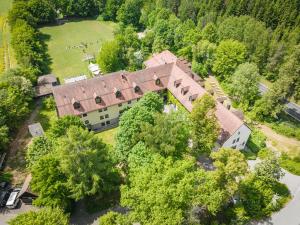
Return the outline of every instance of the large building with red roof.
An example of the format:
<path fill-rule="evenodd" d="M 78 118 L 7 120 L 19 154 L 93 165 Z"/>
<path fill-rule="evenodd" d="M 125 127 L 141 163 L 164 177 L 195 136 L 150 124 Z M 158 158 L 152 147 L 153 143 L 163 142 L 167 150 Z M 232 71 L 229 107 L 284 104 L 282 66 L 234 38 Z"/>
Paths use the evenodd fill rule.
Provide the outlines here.
<path fill-rule="evenodd" d="M 145 62 L 146 68 L 140 71 L 132 72 L 120 71 L 102 76 L 54 87 L 53 92 L 56 104 L 58 116 L 71 115 L 75 115 L 80 116 L 85 124 L 92 130 L 103 130 L 118 124 L 119 117 L 125 108 L 128 108 L 142 97 L 144 93 L 152 91 L 159 92 L 167 90 L 190 112 L 192 109 L 194 100 L 204 95 L 206 91 L 201 85 L 201 80 L 198 75 L 192 72 L 189 65 L 186 61 L 179 59 L 169 51 L 165 51 L 155 55 Z M 243 121 L 219 102 L 217 102 L 216 116 L 221 127 L 221 131 L 218 142 L 222 147 L 230 147 L 243 150 L 250 135 L 251 131 Z"/>

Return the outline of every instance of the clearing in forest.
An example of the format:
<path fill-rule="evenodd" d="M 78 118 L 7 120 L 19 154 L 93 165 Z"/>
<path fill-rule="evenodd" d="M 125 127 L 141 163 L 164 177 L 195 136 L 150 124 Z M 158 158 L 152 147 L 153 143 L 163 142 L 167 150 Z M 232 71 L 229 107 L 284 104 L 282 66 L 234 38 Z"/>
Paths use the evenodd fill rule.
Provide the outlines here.
<path fill-rule="evenodd" d="M 101 22 L 94 20 L 77 20 L 75 21 L 70 21 L 62 25 L 44 27 L 40 29 L 43 34 L 48 46 L 48 50 L 51 60 L 50 66 L 52 71 L 51 72 L 57 76 L 62 84 L 64 82 L 64 78 L 78 76 L 84 74 L 89 76 L 88 68 L 88 61 L 82 61 L 86 54 L 93 55 L 96 57 L 103 42 L 113 39 L 113 32 L 117 25 L 111 22 Z"/>

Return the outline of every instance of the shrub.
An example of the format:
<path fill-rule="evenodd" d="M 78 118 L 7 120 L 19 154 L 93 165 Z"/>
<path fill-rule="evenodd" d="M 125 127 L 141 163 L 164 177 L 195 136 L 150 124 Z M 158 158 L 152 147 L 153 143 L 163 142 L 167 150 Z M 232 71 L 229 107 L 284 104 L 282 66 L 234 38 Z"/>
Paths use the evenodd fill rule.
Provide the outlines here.
<path fill-rule="evenodd" d="M 51 97 L 53 96 L 49 97 L 45 99 L 44 99 L 43 103 L 43 107 L 44 107 L 49 110 L 54 110 L 55 108 L 55 101 L 53 97 Z"/>
<path fill-rule="evenodd" d="M 267 148 L 265 148 L 261 149 L 258 153 L 258 157 L 261 159 L 266 159 L 273 156 L 275 154 L 272 152 L 273 151 Z"/>
<path fill-rule="evenodd" d="M 259 150 L 266 147 L 266 136 L 260 131 L 254 128 L 253 130 L 252 128 L 252 132 L 248 141 L 247 145 L 251 150 L 252 152 L 257 153 L 259 152 Z"/>

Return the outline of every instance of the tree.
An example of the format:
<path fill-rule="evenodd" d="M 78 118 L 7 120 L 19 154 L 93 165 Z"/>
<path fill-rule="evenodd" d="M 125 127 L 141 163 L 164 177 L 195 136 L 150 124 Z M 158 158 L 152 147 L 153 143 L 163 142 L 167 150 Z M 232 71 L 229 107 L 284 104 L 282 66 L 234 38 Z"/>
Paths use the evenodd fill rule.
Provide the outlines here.
<path fill-rule="evenodd" d="M 231 40 L 225 40 L 220 43 L 216 50 L 215 59 L 213 66 L 213 70 L 216 74 L 218 76 L 223 79 L 229 79 L 238 65 L 244 62 L 245 58 L 246 50 L 245 46 L 241 43 L 237 41 Z"/>
<path fill-rule="evenodd" d="M 66 183 L 67 177 L 61 172 L 60 167 L 60 162 L 54 154 L 47 154 L 41 157 L 30 167 L 30 171 L 32 175 L 32 179 L 30 185 L 32 190 L 38 193 L 38 198 L 34 202 L 35 205 L 40 206 L 58 207 L 66 210 L 70 210 L 71 201 L 69 195 L 71 194 L 67 188 Z"/>
<path fill-rule="evenodd" d="M 104 13 L 103 11 L 103 16 L 105 20 L 110 20 L 115 21 L 116 19 L 118 9 L 119 9 L 123 2 L 123 0 L 107 0 L 105 6 Z"/>
<path fill-rule="evenodd" d="M 32 26 L 34 26 L 36 25 L 36 21 L 37 19 L 29 12 L 29 8 L 28 7 L 27 2 L 21 1 L 17 1 L 12 5 L 12 9 L 9 11 L 8 18 L 9 23 L 12 29 L 15 25 L 15 24 L 18 20 L 22 20 L 26 22 Z"/>
<path fill-rule="evenodd" d="M 53 22 L 54 22 L 57 16 L 54 6 L 52 2 L 48 0 L 30 0 L 28 3 L 29 10 L 33 17 L 37 18 L 37 23 L 42 24 Z"/>
<path fill-rule="evenodd" d="M 58 154 L 58 159 L 60 163 L 60 168 L 62 172 L 66 177 L 66 188 L 70 191 L 72 199 L 78 200 L 84 197 L 93 195 L 97 193 L 101 194 L 113 190 L 116 180 L 116 176 L 113 170 L 112 164 L 108 155 L 108 150 L 106 145 L 92 133 L 87 130 L 73 126 L 68 129 L 65 136 L 59 139 L 55 154 Z"/>
<path fill-rule="evenodd" d="M 38 225 L 54 225 L 52 224 L 59 225 L 68 225 L 69 223 L 69 216 L 64 214 L 63 211 L 57 208 L 43 208 L 37 211 L 31 211 L 24 213 L 20 214 L 16 217 L 12 219 L 7 223 L 10 225 L 21 225 L 19 224 L 26 225 L 33 225 L 31 224 Z"/>
<path fill-rule="evenodd" d="M 101 69 L 104 73 L 114 72 L 122 69 L 125 67 L 125 63 L 123 59 L 123 52 L 119 43 L 117 40 L 107 42 L 103 43 L 103 44 L 99 53 L 97 61 L 100 65 Z"/>
<path fill-rule="evenodd" d="M 191 121 L 192 131 L 193 151 L 196 155 L 208 153 L 209 154 L 214 147 L 218 137 L 219 133 L 219 126 L 215 115 L 216 105 L 215 101 L 210 95 L 206 94 L 195 101 L 194 104 L 193 109 L 190 115 Z"/>
<path fill-rule="evenodd" d="M 259 177 L 260 179 L 264 179 L 268 182 L 274 182 L 279 181 L 280 178 L 283 177 L 284 174 L 279 164 L 278 160 L 274 157 L 273 158 L 269 158 L 255 165 L 255 175 Z"/>
<path fill-rule="evenodd" d="M 125 112 L 123 114 L 120 119 L 118 133 L 117 131 L 116 140 L 117 142 L 115 152 L 118 159 L 122 162 L 126 162 L 133 146 L 139 142 L 139 135 L 141 131 L 141 127 L 142 123 L 148 123 L 153 124 L 154 120 L 154 114 L 162 111 L 163 106 L 163 102 L 159 95 L 155 93 L 151 92 L 145 94 L 142 99 L 131 108 Z"/>
<path fill-rule="evenodd" d="M 148 148 L 146 146 L 144 142 L 141 141 L 137 143 L 131 150 L 128 157 L 128 166 L 130 170 L 138 169 L 141 167 L 145 166 L 150 163 L 154 160 L 155 153 Z"/>
<path fill-rule="evenodd" d="M 229 87 L 231 97 L 237 102 L 242 104 L 247 110 L 249 106 L 250 106 L 254 104 L 255 100 L 258 98 L 259 92 L 258 86 L 260 77 L 257 66 L 255 64 L 251 63 L 245 63 L 239 65 L 233 75 L 230 82 Z"/>
<path fill-rule="evenodd" d="M 218 39 L 217 29 L 215 25 L 214 24 L 214 23 L 209 22 L 211 23 L 207 23 L 205 27 L 203 29 L 201 33 L 202 34 L 202 38 L 205 40 L 207 40 L 212 43 L 216 43 Z"/>
<path fill-rule="evenodd" d="M 226 148 L 222 148 L 217 151 L 211 153 L 211 156 L 214 161 L 213 163 L 216 168 L 215 175 L 215 179 L 218 180 L 220 187 L 227 191 L 226 192 L 228 197 L 233 197 L 239 187 L 239 184 L 242 178 L 247 174 L 248 170 L 248 165 L 246 160 L 244 156 L 241 152 L 234 149 Z"/>
<path fill-rule="evenodd" d="M 43 156 L 53 151 L 53 143 L 47 137 L 43 136 L 39 137 L 34 138 L 32 142 L 27 149 L 26 154 L 26 158 L 27 166 L 30 167 L 36 162 Z"/>
<path fill-rule="evenodd" d="M 300 66 L 300 45 L 294 47 L 295 48 L 292 54 L 288 57 L 286 61 L 281 67 L 279 71 L 279 79 L 274 83 L 272 87 L 260 100 L 256 102 L 253 114 L 258 119 L 263 120 L 269 117 L 277 118 L 278 115 L 283 112 L 285 101 L 293 96 L 296 100 L 300 98 L 300 78 L 299 74 Z"/>
<path fill-rule="evenodd" d="M 117 13 L 117 20 L 120 22 L 124 23 L 124 25 L 131 25 L 135 27 L 139 27 L 140 25 L 139 21 L 141 16 L 141 10 L 143 3 L 143 1 L 141 0 L 124 0 L 126 1 L 122 4 Z"/>
<path fill-rule="evenodd" d="M 187 153 L 188 143 L 189 138 L 190 134 L 189 129 L 189 122 L 186 117 L 182 112 L 173 112 L 169 114 L 157 114 L 154 118 L 154 125 L 147 123 L 143 125 L 141 130 L 140 139 L 144 141 L 147 148 L 151 150 L 160 154 L 165 157 L 171 156 L 172 157 L 179 158 L 183 156 L 183 154 Z"/>
<path fill-rule="evenodd" d="M 128 220 L 126 215 L 122 215 L 122 214 L 115 212 L 111 211 L 107 213 L 99 218 L 99 225 L 114 225 L 118 224 L 119 225 L 123 225 L 130 224 L 130 222 Z"/>
<path fill-rule="evenodd" d="M 206 40 L 200 40 L 193 48 L 193 56 L 192 69 L 198 74 L 203 77 L 207 76 L 211 73 L 214 59 L 215 57 L 216 45 Z"/>
<path fill-rule="evenodd" d="M 130 183 L 121 187 L 121 205 L 125 207 L 129 207 L 131 210 L 129 214 L 133 221 L 138 221 L 143 224 L 166 224 L 164 225 L 180 224 L 185 220 L 186 212 L 190 206 L 195 192 L 195 187 L 197 183 L 197 180 L 200 180 L 204 172 L 203 170 L 196 171 L 194 160 L 180 160 L 174 161 L 170 158 L 165 159 L 160 156 L 156 156 L 152 163 L 131 172 L 129 178 Z"/>
<path fill-rule="evenodd" d="M 67 115 L 59 118 L 52 123 L 48 133 L 51 138 L 56 139 L 60 137 L 65 135 L 67 131 L 71 126 L 75 126 L 79 128 L 85 128 L 85 127 L 83 123 L 79 117 Z"/>

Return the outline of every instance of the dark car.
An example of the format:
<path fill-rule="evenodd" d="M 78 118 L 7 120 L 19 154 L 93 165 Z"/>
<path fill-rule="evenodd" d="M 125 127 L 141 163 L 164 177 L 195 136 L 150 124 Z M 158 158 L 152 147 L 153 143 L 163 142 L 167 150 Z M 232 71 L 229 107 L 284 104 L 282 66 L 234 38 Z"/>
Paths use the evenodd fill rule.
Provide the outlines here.
<path fill-rule="evenodd" d="M 7 191 L 1 191 L 0 194 L 0 207 L 4 207 L 5 206 L 8 199 L 10 195 L 11 194 Z"/>

